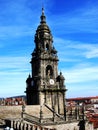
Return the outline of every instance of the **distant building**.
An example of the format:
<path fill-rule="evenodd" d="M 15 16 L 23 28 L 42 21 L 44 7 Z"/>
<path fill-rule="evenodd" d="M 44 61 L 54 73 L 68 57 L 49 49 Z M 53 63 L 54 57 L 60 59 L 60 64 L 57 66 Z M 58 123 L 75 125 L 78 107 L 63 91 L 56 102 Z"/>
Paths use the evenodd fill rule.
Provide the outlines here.
<path fill-rule="evenodd" d="M 66 99 L 66 101 L 70 103 L 73 102 L 80 104 L 82 103 L 87 104 L 98 104 L 98 96 L 94 96 L 96 97 L 84 97 L 70 98 Z"/>
<path fill-rule="evenodd" d="M 0 99 L 0 105 L 5 106 L 3 105 L 8 106 L 21 105 L 26 104 L 26 96 L 16 96 L 12 97 L 4 98 Z"/>
<path fill-rule="evenodd" d="M 85 108 L 83 108 L 84 110 L 84 115 L 86 119 L 87 122 L 93 126 L 89 128 L 92 128 L 92 130 L 98 130 L 98 96 L 94 96 L 96 97 L 84 97 L 72 98 L 66 99 L 66 103 L 67 109 L 74 109 L 72 108 L 76 107 L 80 110 L 79 111 L 83 110 L 79 108 L 82 106 Z"/>

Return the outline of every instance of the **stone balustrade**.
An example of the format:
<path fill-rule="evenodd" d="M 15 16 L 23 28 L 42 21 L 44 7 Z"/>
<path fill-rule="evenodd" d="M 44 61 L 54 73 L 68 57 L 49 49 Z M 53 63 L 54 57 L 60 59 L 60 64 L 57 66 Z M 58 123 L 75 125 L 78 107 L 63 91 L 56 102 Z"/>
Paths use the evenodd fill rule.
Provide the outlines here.
<path fill-rule="evenodd" d="M 6 120 L 6 125 L 9 126 L 9 127 L 14 129 L 15 130 L 56 130 L 54 129 L 48 128 L 41 126 L 33 124 L 31 124 L 27 122 L 25 122 L 21 120 Z"/>

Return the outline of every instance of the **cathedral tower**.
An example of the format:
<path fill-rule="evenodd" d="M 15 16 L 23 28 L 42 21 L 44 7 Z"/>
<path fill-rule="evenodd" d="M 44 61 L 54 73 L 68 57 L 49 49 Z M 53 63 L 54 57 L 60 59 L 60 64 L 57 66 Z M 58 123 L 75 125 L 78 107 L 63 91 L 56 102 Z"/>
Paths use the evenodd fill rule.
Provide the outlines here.
<path fill-rule="evenodd" d="M 53 45 L 53 38 L 50 29 L 47 24 L 46 22 L 46 18 L 44 14 L 44 9 L 42 9 L 42 13 L 40 19 L 41 19 L 40 24 L 37 28 L 35 35 L 35 41 L 34 39 L 35 44 L 35 48 L 32 54 L 31 65 L 32 72 L 31 75 L 29 75 L 26 81 L 27 86 L 26 88 L 27 104 L 30 105 L 45 105 L 50 109 L 56 111 L 56 113 L 63 115 L 65 114 L 65 95 L 66 89 L 64 84 L 64 80 L 65 80 L 61 72 L 58 75 L 58 59 L 57 52 Z"/>

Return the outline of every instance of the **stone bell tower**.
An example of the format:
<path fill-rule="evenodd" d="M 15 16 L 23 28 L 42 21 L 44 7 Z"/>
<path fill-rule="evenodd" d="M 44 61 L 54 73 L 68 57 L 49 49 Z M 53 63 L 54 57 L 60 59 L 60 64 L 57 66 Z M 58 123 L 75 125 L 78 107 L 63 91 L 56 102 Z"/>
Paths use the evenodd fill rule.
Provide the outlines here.
<path fill-rule="evenodd" d="M 34 39 L 35 44 L 35 48 L 32 54 L 31 65 L 32 72 L 31 75 L 29 75 L 26 81 L 27 86 L 26 88 L 27 104 L 30 105 L 46 105 L 46 107 L 47 107 L 52 110 L 52 109 L 57 113 L 63 115 L 65 114 L 65 95 L 66 89 L 64 84 L 64 80 L 65 80 L 61 72 L 58 75 L 58 59 L 57 52 L 53 45 L 53 38 L 50 29 L 47 24 L 46 22 L 46 18 L 44 14 L 44 9 L 42 9 L 42 13 L 40 19 L 41 19 L 40 24 L 37 28 L 35 35 L 35 41 Z"/>

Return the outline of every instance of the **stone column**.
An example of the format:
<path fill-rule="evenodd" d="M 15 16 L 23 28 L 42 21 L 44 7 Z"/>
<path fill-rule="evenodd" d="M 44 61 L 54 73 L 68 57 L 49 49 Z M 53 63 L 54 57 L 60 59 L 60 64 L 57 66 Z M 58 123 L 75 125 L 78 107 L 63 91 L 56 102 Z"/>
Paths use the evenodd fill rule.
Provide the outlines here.
<path fill-rule="evenodd" d="M 32 130 L 34 130 L 34 126 L 32 124 L 31 129 Z"/>
<path fill-rule="evenodd" d="M 21 121 L 20 126 L 20 130 L 23 130 L 23 123 Z"/>
<path fill-rule="evenodd" d="M 76 105 L 75 112 L 76 121 L 77 120 L 79 120 L 79 110 L 78 105 Z"/>
<path fill-rule="evenodd" d="M 94 130 L 93 123 L 91 123 L 90 126 L 90 130 Z"/>
<path fill-rule="evenodd" d="M 46 90 L 45 90 L 45 95 L 44 95 L 44 103 L 46 103 Z M 44 88 L 45 89 L 45 88 Z"/>
<path fill-rule="evenodd" d="M 37 126 L 37 130 L 40 130 L 40 128 L 41 127 Z"/>
<path fill-rule="evenodd" d="M 13 126 L 15 130 L 17 128 L 16 124 L 17 126 L 16 121 L 14 121 L 14 126 Z"/>
<path fill-rule="evenodd" d="M 63 105 L 64 112 L 64 117 L 66 122 L 66 113 L 65 100 L 65 92 L 62 93 L 63 97 L 63 103 L 64 107 Z"/>
<path fill-rule="evenodd" d="M 41 130 L 45 130 L 42 126 L 41 129 Z"/>
<path fill-rule="evenodd" d="M 53 108 L 53 94 L 51 90 L 51 108 Z"/>
<path fill-rule="evenodd" d="M 37 126 L 35 124 L 34 126 L 34 130 L 37 130 Z"/>
<path fill-rule="evenodd" d="M 26 129 L 31 130 L 31 125 L 28 124 L 28 128 Z"/>
<path fill-rule="evenodd" d="M 15 121 L 11 120 L 11 128 L 15 127 L 14 126 L 14 122 Z"/>
<path fill-rule="evenodd" d="M 40 123 L 42 123 L 43 115 L 42 106 L 40 106 Z"/>
<path fill-rule="evenodd" d="M 60 115 L 60 109 L 59 104 L 60 106 L 59 99 L 59 92 L 57 92 L 57 96 L 58 104 L 58 112 Z"/>
<path fill-rule="evenodd" d="M 20 122 L 17 122 L 17 130 L 19 130 Z"/>
<path fill-rule="evenodd" d="M 53 122 L 55 122 L 55 107 L 53 105 Z"/>
<path fill-rule="evenodd" d="M 22 130 L 27 130 L 27 124 L 24 123 L 24 129 Z"/>
<path fill-rule="evenodd" d="M 77 120 L 79 120 L 79 104 L 78 102 L 77 109 Z"/>

